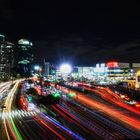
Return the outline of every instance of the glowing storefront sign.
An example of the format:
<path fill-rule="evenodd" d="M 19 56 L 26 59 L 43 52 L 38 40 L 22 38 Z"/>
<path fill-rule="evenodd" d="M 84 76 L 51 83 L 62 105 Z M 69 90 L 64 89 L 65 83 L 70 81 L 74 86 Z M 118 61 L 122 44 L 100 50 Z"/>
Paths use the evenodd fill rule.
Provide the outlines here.
<path fill-rule="evenodd" d="M 119 67 L 118 62 L 108 62 L 107 65 L 108 68 L 115 68 Z"/>

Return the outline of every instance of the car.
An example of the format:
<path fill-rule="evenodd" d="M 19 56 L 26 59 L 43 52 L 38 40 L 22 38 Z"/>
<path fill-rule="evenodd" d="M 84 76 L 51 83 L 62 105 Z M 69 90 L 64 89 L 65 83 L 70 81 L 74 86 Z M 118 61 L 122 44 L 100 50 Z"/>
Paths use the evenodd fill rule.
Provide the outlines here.
<path fill-rule="evenodd" d="M 139 110 L 140 112 L 140 102 L 137 102 L 134 106 L 136 110 Z"/>
<path fill-rule="evenodd" d="M 126 96 L 122 94 L 120 94 L 121 99 L 124 99 Z"/>
<path fill-rule="evenodd" d="M 130 98 L 127 96 L 125 96 L 124 100 L 129 101 L 130 101 Z"/>
<path fill-rule="evenodd" d="M 134 100 L 130 100 L 128 101 L 124 101 L 128 104 L 129 104 L 133 106 L 138 103 Z"/>

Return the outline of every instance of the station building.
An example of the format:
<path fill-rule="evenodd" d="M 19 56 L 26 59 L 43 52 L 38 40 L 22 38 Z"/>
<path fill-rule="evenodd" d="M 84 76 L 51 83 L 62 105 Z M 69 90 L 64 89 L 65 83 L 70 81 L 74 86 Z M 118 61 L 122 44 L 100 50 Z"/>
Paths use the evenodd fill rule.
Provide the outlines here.
<path fill-rule="evenodd" d="M 140 68 L 140 63 L 129 63 L 113 61 L 111 61 L 106 63 L 96 64 L 95 66 L 91 67 L 74 67 L 73 70 L 72 76 L 76 78 L 82 79 L 83 80 L 85 78 L 93 80 L 97 80 L 99 81 L 104 80 L 112 82 L 128 80 L 131 79 L 131 80 L 136 78 L 136 73 Z"/>

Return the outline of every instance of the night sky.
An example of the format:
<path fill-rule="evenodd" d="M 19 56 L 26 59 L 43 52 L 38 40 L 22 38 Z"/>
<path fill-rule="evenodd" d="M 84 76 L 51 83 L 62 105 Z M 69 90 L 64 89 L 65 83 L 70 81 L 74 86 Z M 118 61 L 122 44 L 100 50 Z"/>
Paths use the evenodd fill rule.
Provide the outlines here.
<path fill-rule="evenodd" d="M 72 63 L 74 65 L 92 65 L 98 62 L 105 62 L 109 60 L 117 60 L 123 62 L 140 62 L 140 3 L 134 1 L 130 3 L 126 2 L 108 2 L 104 0 L 92 3 L 72 2 L 71 3 L 65 2 L 56 1 L 49 2 L 30 0 L 8 0 L 1 0 L 0 5 L 0 33 L 5 35 L 7 40 L 16 43 L 18 39 L 23 38 L 27 38 L 33 42 L 34 46 L 35 63 L 42 63 L 45 56 L 49 61 L 53 63 L 58 64 L 65 61 Z"/>

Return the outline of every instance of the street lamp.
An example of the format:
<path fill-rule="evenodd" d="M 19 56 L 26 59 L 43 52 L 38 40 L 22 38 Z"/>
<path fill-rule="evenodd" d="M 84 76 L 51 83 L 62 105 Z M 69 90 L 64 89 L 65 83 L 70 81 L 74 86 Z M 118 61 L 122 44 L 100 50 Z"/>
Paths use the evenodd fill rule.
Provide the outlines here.
<path fill-rule="evenodd" d="M 60 66 L 60 70 L 62 74 L 70 74 L 72 70 L 72 68 L 70 64 L 63 64 Z"/>
<path fill-rule="evenodd" d="M 42 70 L 41 66 L 37 65 L 36 64 L 33 68 L 36 74 L 39 74 L 37 75 L 41 76 L 41 72 Z"/>
<path fill-rule="evenodd" d="M 66 63 L 65 63 L 61 65 L 60 68 L 61 75 L 63 79 L 68 77 L 68 76 L 72 71 L 72 66 L 70 64 Z"/>
<path fill-rule="evenodd" d="M 62 64 L 60 67 L 60 71 L 62 75 L 63 76 L 67 77 L 72 71 L 72 66 L 70 64 L 66 63 Z"/>
<path fill-rule="evenodd" d="M 39 71 L 40 70 L 40 66 L 39 65 L 35 65 L 34 68 L 34 70 Z"/>

